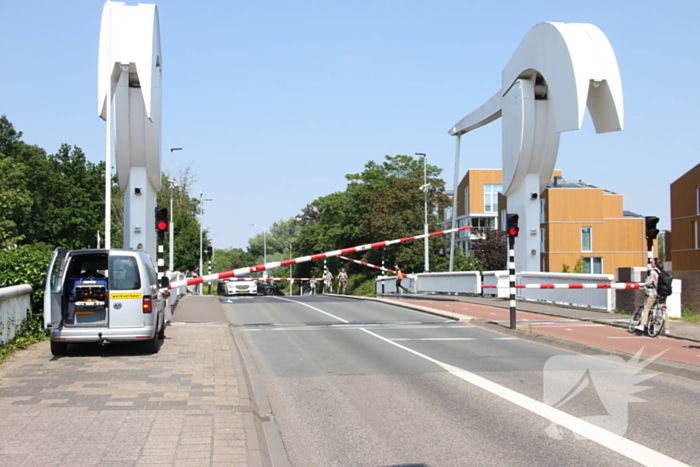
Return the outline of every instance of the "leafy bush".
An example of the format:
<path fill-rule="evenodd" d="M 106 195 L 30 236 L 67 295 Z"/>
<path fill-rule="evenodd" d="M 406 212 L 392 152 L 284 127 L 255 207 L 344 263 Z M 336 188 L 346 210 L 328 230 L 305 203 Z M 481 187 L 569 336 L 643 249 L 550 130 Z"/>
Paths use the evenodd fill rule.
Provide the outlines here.
<path fill-rule="evenodd" d="M 21 245 L 15 248 L 0 250 L 0 287 L 6 287 L 24 284 L 28 284 L 32 287 L 31 302 L 33 313 L 43 313 L 43 296 L 46 272 L 52 255 L 52 248 L 47 245 L 39 243 L 30 245 Z"/>
<path fill-rule="evenodd" d="M 361 275 L 354 275 L 349 278 L 348 283 L 348 293 L 353 295 L 364 296 L 375 296 L 375 281 L 373 277 L 368 278 L 368 277 Z"/>

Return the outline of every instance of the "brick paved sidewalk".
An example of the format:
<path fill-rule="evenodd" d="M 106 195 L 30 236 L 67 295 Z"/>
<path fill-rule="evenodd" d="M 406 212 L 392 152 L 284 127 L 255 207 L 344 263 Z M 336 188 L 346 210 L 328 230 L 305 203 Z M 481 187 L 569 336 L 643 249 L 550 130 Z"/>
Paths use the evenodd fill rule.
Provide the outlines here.
<path fill-rule="evenodd" d="M 168 327 L 159 355 L 148 355 L 131 346 L 116 343 L 103 348 L 92 346 L 71 346 L 71 356 L 57 358 L 51 355 L 48 342 L 43 342 L 17 354 L 10 360 L 0 366 L 0 466 L 197 466 L 244 466 L 260 464 L 254 449 L 258 442 L 246 419 L 250 414 L 248 400 L 241 397 L 236 377 L 238 358 L 229 327 L 225 324 L 176 323 Z"/>

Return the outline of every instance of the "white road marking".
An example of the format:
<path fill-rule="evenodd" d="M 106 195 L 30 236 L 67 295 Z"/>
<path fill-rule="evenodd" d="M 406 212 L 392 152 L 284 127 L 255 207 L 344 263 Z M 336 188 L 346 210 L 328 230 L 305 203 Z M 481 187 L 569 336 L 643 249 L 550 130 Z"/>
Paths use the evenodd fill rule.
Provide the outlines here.
<path fill-rule="evenodd" d="M 630 440 L 536 400 L 505 387 L 468 371 L 450 365 L 418 352 L 364 328 L 358 328 L 359 330 L 435 364 L 455 376 L 465 381 L 491 393 L 574 432 L 645 466 L 654 466 L 663 465 L 668 467 L 683 466 L 688 467 L 688 465 L 647 447 Z M 300 302 L 280 298 L 280 300 L 291 301 L 308 307 L 342 322 L 349 323 L 347 321 L 310 305 Z"/>
<path fill-rule="evenodd" d="M 571 415 L 470 372 L 442 362 L 378 335 L 366 329 L 361 330 L 388 343 L 433 363 L 441 367 L 453 375 L 555 423 L 641 464 L 647 466 L 687 466 L 687 465 L 661 453 L 634 442 L 600 427 Z"/>
<path fill-rule="evenodd" d="M 299 301 L 291 300 L 283 298 L 278 297 L 274 297 L 280 300 L 286 301 L 305 306 L 310 308 L 321 313 L 338 320 L 344 323 L 350 323 L 350 322 L 341 318 L 324 311 L 320 309 L 303 302 Z"/>
<path fill-rule="evenodd" d="M 494 338 L 494 340 L 518 340 L 518 338 L 510 337 L 501 337 L 497 338 Z"/>

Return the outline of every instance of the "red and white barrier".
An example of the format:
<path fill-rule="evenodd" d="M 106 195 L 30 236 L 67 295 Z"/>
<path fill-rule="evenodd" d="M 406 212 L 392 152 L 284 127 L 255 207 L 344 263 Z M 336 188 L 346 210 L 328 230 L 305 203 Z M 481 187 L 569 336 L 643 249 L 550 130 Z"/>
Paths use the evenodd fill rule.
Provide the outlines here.
<path fill-rule="evenodd" d="M 472 229 L 471 225 L 457 228 L 399 239 L 374 243 L 323 253 L 275 262 L 268 263 L 229 271 L 206 275 L 181 281 L 172 282 L 168 288 L 174 288 L 198 284 L 219 279 L 225 279 L 245 274 L 249 274 L 279 267 L 343 255 L 351 253 L 373 249 L 424 238 L 443 235 L 454 232 Z"/>
<path fill-rule="evenodd" d="M 373 268 L 392 273 L 396 274 L 396 271 L 386 268 L 379 266 L 374 265 L 370 263 L 364 262 L 357 260 L 345 257 L 346 256 L 339 256 L 339 258 L 352 262 Z"/>
<path fill-rule="evenodd" d="M 223 279 L 223 280 L 230 281 L 251 281 L 249 280 L 256 281 L 310 281 L 312 278 L 280 278 L 274 277 L 262 278 L 254 277 L 252 278 L 234 277 Z M 313 279 L 319 281 L 331 280 L 332 279 L 318 278 Z"/>
<path fill-rule="evenodd" d="M 613 283 L 609 284 L 533 284 L 515 285 L 515 288 L 534 289 L 639 289 L 644 286 L 644 283 Z M 499 288 L 510 288 L 509 285 L 500 286 L 494 285 L 482 285 L 482 288 L 486 289 Z"/>

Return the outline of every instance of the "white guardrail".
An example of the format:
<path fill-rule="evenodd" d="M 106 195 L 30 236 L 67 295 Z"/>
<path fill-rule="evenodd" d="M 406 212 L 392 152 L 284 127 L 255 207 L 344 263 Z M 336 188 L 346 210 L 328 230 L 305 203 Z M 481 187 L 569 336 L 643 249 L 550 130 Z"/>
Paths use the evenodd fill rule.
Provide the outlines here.
<path fill-rule="evenodd" d="M 402 286 L 417 294 L 434 293 L 457 294 L 481 294 L 492 297 L 509 298 L 509 271 L 488 271 L 481 273 L 470 271 L 469 272 L 409 274 L 402 282 Z M 590 308 L 611 312 L 616 309 L 616 293 L 614 289 L 533 289 L 517 288 L 516 293 L 517 300 L 523 300 Z M 537 272 L 523 272 L 516 275 L 516 285 L 539 284 L 612 284 L 615 280 L 614 275 L 598 274 L 549 273 Z M 681 304 L 680 306 L 681 281 L 673 280 L 673 295 L 666 299 L 669 316 L 680 317 Z M 378 276 L 375 280 L 375 290 L 377 294 L 396 292 L 395 276 Z M 487 285 L 496 286 L 496 288 L 481 288 Z"/>
<path fill-rule="evenodd" d="M 170 289 L 170 296 L 168 300 L 168 304 L 165 315 L 166 321 L 170 320 L 172 316 L 172 313 L 179 300 L 182 296 L 186 295 L 187 291 L 186 285 L 181 287 Z M 167 272 L 166 275 L 170 280 L 170 282 L 179 281 L 183 281 L 185 277 L 184 273 L 176 271 L 174 272 Z"/>
<path fill-rule="evenodd" d="M 615 291 L 610 289 L 516 289 L 516 299 L 521 299 L 549 303 L 600 309 L 612 312 L 615 308 Z M 586 284 L 609 284 L 615 281 L 615 276 L 606 274 L 545 273 L 541 272 L 522 272 L 516 276 L 516 284 L 520 285 L 545 283 L 550 284 L 563 284 L 567 283 Z"/>
<path fill-rule="evenodd" d="M 23 322 L 31 311 L 31 297 L 32 287 L 26 284 L 0 288 L 0 344 L 4 344 L 13 338 Z"/>

